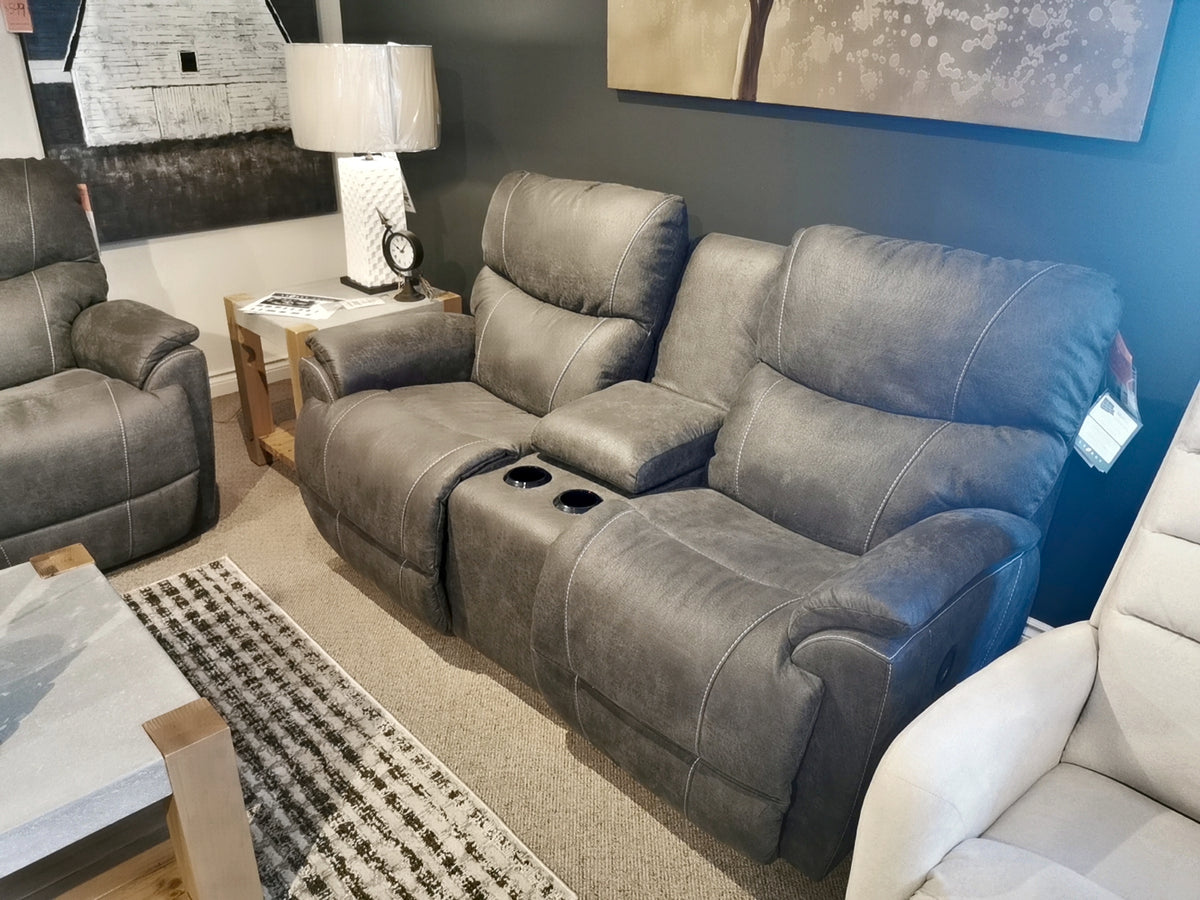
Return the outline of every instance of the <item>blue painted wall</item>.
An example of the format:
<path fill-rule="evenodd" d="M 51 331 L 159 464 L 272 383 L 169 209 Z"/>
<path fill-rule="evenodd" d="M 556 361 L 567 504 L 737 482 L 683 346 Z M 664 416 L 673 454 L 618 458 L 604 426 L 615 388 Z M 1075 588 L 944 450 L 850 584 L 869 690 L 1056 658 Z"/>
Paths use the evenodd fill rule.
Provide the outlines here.
<path fill-rule="evenodd" d="M 680 193 L 687 199 L 695 232 L 720 231 L 784 243 L 803 225 L 830 221 L 888 235 L 941 242 L 998 255 L 1078 263 L 1103 270 L 1117 278 L 1127 305 L 1123 331 L 1137 359 L 1145 429 L 1107 477 L 1072 458 L 1062 499 L 1046 545 L 1042 584 L 1033 614 L 1056 624 L 1088 615 L 1189 396 L 1200 377 L 1200 93 L 1197 89 L 1200 2 L 1177 0 L 1142 141 L 1130 144 L 968 125 L 612 91 L 606 88 L 606 6 L 602 0 L 403 0 L 342 0 L 345 40 L 433 43 L 444 110 L 443 147 L 403 158 L 419 210 L 410 223 L 425 238 L 428 275 L 438 284 L 466 291 L 480 263 L 479 236 L 488 198 L 501 174 L 520 167 L 562 176 L 611 180 Z"/>

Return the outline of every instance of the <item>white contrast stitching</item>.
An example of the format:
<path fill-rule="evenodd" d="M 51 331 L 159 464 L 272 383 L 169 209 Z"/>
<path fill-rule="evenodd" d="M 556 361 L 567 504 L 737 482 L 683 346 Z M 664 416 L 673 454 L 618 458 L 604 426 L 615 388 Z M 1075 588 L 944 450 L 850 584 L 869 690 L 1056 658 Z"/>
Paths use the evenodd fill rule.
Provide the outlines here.
<path fill-rule="evenodd" d="M 501 259 L 506 275 L 509 271 L 506 253 L 506 240 L 507 222 L 512 199 L 520 185 L 530 176 L 531 172 L 525 172 L 514 186 L 507 199 L 502 220 L 501 251 Z"/>
<path fill-rule="evenodd" d="M 548 403 L 547 412 L 553 409 L 554 400 L 563 379 L 570 366 L 581 351 L 586 343 L 599 327 L 606 321 L 602 319 L 598 321 L 581 341 L 567 362 L 557 379 L 551 393 Z"/>
<path fill-rule="evenodd" d="M 1015 597 L 1016 590 L 1020 582 L 1020 578 L 1024 565 L 1024 554 L 1017 558 L 1018 568 L 1008 596 L 1004 602 L 1002 620 L 1006 617 L 1009 609 Z M 993 634 L 985 651 L 985 657 L 991 657 L 1001 637 L 1001 632 L 997 630 Z"/>
<path fill-rule="evenodd" d="M 5 567 L 13 565 L 7 553 L 2 544 L 0 544 L 0 554 L 4 555 Z"/>
<path fill-rule="evenodd" d="M 57 371 L 56 355 L 54 350 L 53 339 L 49 320 L 48 311 L 45 300 L 44 295 L 37 272 L 31 272 L 38 295 L 42 311 L 48 342 L 50 356 L 51 368 L 52 373 Z"/>
<path fill-rule="evenodd" d="M 702 727 L 707 705 L 711 692 L 719 673 L 728 659 L 740 644 L 757 626 L 780 610 L 803 599 L 806 594 L 794 597 L 781 603 L 762 615 L 745 628 L 742 632 L 729 646 L 715 667 L 703 694 L 697 722 L 695 737 L 695 752 L 699 757 Z"/>
<path fill-rule="evenodd" d="M 683 799 L 683 812 L 686 820 L 691 821 L 688 808 L 690 799 L 690 794 L 694 778 L 695 772 L 702 759 L 697 755 L 688 771 Z"/>
<path fill-rule="evenodd" d="M 889 656 L 856 639 L 842 635 L 819 633 L 808 637 L 791 649 L 792 656 L 801 649 L 824 640 L 837 640 L 854 644 L 884 659 L 891 661 L 902 652 L 914 640 L 958 604 L 970 591 L 964 590 L 930 619 L 925 622 L 902 644 Z M 1015 563 L 1020 562 L 1028 552 L 1024 550 L 1021 554 L 980 579 L 978 583 L 965 586 L 972 590 L 987 580 L 994 578 Z"/>
<path fill-rule="evenodd" d="M 800 233 L 795 242 L 788 264 L 783 291 L 781 296 L 779 321 L 777 331 L 777 367 L 782 372 L 782 327 L 793 265 L 801 243 L 808 229 L 804 228 Z"/>
<path fill-rule="evenodd" d="M 1013 292 L 1010 296 L 996 311 L 984 327 L 969 354 L 958 379 L 952 401 L 952 406 L 948 418 L 953 420 L 956 414 L 958 402 L 967 371 L 990 329 L 1002 314 L 1021 292 L 1037 279 L 1048 272 L 1061 266 L 1058 262 L 1046 267 L 1029 278 Z"/>
<path fill-rule="evenodd" d="M 927 445 L 944 429 L 949 426 L 950 422 L 943 422 L 939 427 L 929 434 L 913 453 L 909 459 L 900 470 L 882 499 L 873 519 L 863 544 L 862 553 L 866 553 L 869 548 L 870 542 L 885 507 L 893 495 L 900 481 Z"/>
<path fill-rule="evenodd" d="M 752 426 L 762 403 L 770 392 L 783 381 L 785 377 L 781 376 L 765 389 L 756 402 L 742 437 L 735 464 L 735 476 L 734 491 L 735 499 L 740 498 L 740 470 L 743 453 Z"/>
<path fill-rule="evenodd" d="M 328 447 L 336 430 L 347 415 L 365 402 L 379 396 L 387 396 L 384 394 L 372 394 L 357 400 L 342 411 L 330 429 L 322 449 L 322 472 L 324 493 L 328 496 L 329 492 L 329 482 L 327 470 L 328 458 Z"/>
<path fill-rule="evenodd" d="M 132 487 L 130 465 L 126 433 L 120 409 L 110 384 L 106 381 L 104 385 L 109 394 L 114 407 L 120 432 L 124 457 L 126 481 L 126 491 L 127 495 L 125 503 L 126 508 L 130 559 L 134 553 L 134 545 L 131 504 L 132 496 Z"/>
<path fill-rule="evenodd" d="M 29 214 L 29 218 L 31 229 L 31 254 L 32 260 L 31 271 L 37 268 L 36 233 L 35 219 L 32 207 L 32 195 L 31 186 L 28 169 L 28 161 L 23 161 L 23 168 L 27 194 L 27 207 Z"/>
<path fill-rule="evenodd" d="M 882 697 L 880 702 L 876 720 L 868 747 L 873 747 L 879 731 L 892 677 L 894 672 L 894 667 L 889 659 L 887 665 L 887 674 Z M 867 772 L 869 759 L 863 764 L 855 791 L 855 798 L 859 797 Z M 839 846 L 845 838 L 846 831 L 854 817 L 848 816 L 839 837 Z"/>
<path fill-rule="evenodd" d="M 337 510 L 335 516 L 335 535 L 338 546 L 338 552 L 340 556 L 345 557 L 343 540 L 341 534 L 341 526 L 340 522 L 342 514 L 341 510 Z"/>
<path fill-rule="evenodd" d="M 573 681 L 573 703 L 577 721 L 582 736 L 590 743 L 595 744 L 596 742 L 591 739 L 583 720 L 582 712 L 579 700 L 579 691 L 580 677 L 574 674 Z"/>
<path fill-rule="evenodd" d="M 608 307 L 610 316 L 612 316 L 618 280 L 626 259 L 639 235 L 657 212 L 664 206 L 674 201 L 675 197 L 666 197 L 650 211 L 631 237 L 620 259 L 612 280 Z"/>
<path fill-rule="evenodd" d="M 602 526 L 586 543 L 577 557 L 571 571 L 565 591 L 563 613 L 564 629 L 564 653 L 568 669 L 574 674 L 574 667 L 571 657 L 569 635 L 569 608 L 570 596 L 575 576 L 580 563 L 592 544 L 604 531 L 621 517 L 634 512 L 634 509 L 626 509 L 619 513 Z"/>
<path fill-rule="evenodd" d="M 489 443 L 483 439 L 478 439 L 460 445 L 445 453 L 429 464 L 417 477 L 410 488 L 403 505 L 400 519 L 399 546 L 403 551 L 404 545 L 404 536 L 407 507 L 418 484 L 432 468 L 445 459 L 465 448 L 476 444 Z"/>
<path fill-rule="evenodd" d="M 472 376 L 474 380 L 478 381 L 480 364 L 486 332 L 492 318 L 506 299 L 513 293 L 519 289 L 515 285 L 501 295 L 486 318 L 480 331 L 475 353 Z"/>
<path fill-rule="evenodd" d="M 310 357 L 303 357 L 300 364 L 306 366 L 316 372 L 323 385 L 326 387 L 330 401 L 338 399 L 338 393 L 332 381 L 326 372 L 324 366 L 317 363 Z"/>

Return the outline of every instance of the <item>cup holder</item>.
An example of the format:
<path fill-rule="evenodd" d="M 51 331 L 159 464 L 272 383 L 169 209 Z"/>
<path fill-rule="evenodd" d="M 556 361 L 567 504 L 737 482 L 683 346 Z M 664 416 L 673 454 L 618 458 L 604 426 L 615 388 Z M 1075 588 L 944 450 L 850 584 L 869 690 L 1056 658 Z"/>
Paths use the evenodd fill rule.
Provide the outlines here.
<path fill-rule="evenodd" d="M 503 477 L 504 482 L 519 489 L 529 489 L 539 487 L 549 483 L 552 479 L 550 472 L 540 466 L 526 465 L 521 465 L 508 470 Z"/>
<path fill-rule="evenodd" d="M 556 508 L 570 514 L 583 514 L 603 501 L 602 497 L 592 491 L 584 489 L 570 489 L 564 491 L 554 498 L 553 503 Z"/>

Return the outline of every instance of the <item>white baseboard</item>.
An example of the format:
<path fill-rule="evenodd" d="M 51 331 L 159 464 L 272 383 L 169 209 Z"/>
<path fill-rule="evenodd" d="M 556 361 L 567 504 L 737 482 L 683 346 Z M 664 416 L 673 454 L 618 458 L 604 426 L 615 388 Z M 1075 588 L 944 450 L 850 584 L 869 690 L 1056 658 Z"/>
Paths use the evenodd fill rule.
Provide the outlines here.
<path fill-rule="evenodd" d="M 210 373 L 210 389 L 213 397 L 237 393 L 238 389 L 235 370 L 230 369 L 226 371 Z M 265 368 L 268 382 L 291 379 L 289 361 L 285 358 L 266 361 Z"/>
<path fill-rule="evenodd" d="M 1052 630 L 1053 626 L 1029 616 L 1021 637 L 1022 642 L 1047 631 Z"/>

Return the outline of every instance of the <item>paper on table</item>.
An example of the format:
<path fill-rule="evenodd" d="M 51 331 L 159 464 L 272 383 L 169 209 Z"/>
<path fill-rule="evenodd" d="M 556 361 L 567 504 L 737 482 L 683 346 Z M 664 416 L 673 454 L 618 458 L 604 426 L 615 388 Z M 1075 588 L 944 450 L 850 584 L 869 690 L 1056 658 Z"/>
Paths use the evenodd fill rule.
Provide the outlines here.
<path fill-rule="evenodd" d="M 242 308 L 244 313 L 277 315 L 309 319 L 324 319 L 333 315 L 340 304 L 337 300 L 310 295 L 282 292 L 275 292 Z"/>

